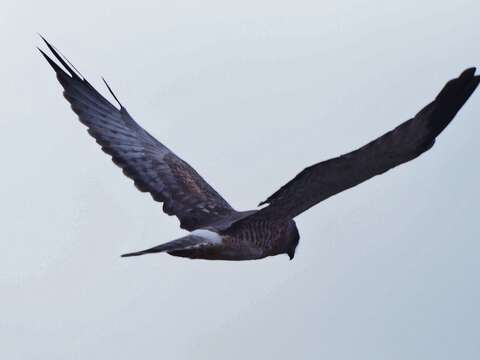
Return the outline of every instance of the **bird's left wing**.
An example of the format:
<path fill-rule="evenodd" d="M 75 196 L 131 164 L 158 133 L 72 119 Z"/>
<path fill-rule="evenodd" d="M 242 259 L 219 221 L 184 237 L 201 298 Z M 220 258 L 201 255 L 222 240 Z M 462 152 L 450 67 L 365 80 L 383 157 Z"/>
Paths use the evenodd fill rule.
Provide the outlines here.
<path fill-rule="evenodd" d="M 390 169 L 415 158 L 432 147 L 436 138 L 451 121 L 479 84 L 480 76 L 475 76 L 475 67 L 464 71 L 459 77 L 449 81 L 435 99 L 418 113 L 415 117 L 405 122 L 396 128 L 357 150 L 333 159 L 318 163 L 305 169 L 261 204 L 269 203 L 268 206 L 260 210 L 250 217 L 239 222 L 265 218 L 272 219 L 293 218 L 323 200 L 363 182 Z"/>
<path fill-rule="evenodd" d="M 143 192 L 149 192 L 155 201 L 164 202 L 163 209 L 168 215 L 174 215 L 179 218 L 181 227 L 190 231 L 207 225 L 235 212 L 233 208 L 190 166 L 138 125 L 123 106 L 118 109 L 96 91 L 56 49 L 44 39 L 48 47 L 56 58 L 68 72 L 66 72 L 39 48 L 42 54 L 55 71 L 58 79 L 64 89 L 64 95 L 81 122 L 88 127 L 89 134 L 94 137 L 104 152 L 112 156 L 113 162 L 123 169 L 124 174 L 133 180 L 137 188 Z M 108 88 L 117 101 L 115 96 L 106 84 Z"/>

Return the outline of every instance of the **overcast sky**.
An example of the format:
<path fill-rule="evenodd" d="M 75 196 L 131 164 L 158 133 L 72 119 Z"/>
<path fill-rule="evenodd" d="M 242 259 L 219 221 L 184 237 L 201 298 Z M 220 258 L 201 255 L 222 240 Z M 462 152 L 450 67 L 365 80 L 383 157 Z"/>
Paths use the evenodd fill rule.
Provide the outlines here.
<path fill-rule="evenodd" d="M 100 78 L 103 74 L 135 120 L 199 171 L 237 209 L 251 209 L 306 166 L 361 146 L 412 116 L 435 96 L 445 82 L 470 66 L 480 65 L 479 1 L 475 0 L 439 1 L 330 0 L 326 1 L 128 1 L 8 1 L 3 1 L 0 15 L 2 52 L 0 69 L 2 177 L 0 191 L 2 224 L 0 231 L 0 358 L 5 359 L 369 359 L 474 359 L 480 357 L 479 223 L 480 179 L 479 161 L 480 97 L 478 90 L 429 152 L 412 162 L 325 201 L 296 219 L 302 237 L 294 262 L 285 255 L 252 262 L 218 262 L 194 261 L 162 255 L 120 259 L 119 254 L 156 245 L 183 235 L 176 219 L 162 214 L 161 205 L 136 190 L 90 138 L 63 98 L 54 74 L 35 48 L 43 45 L 35 32 L 40 32 L 59 48 L 94 85 L 105 94 Z"/>

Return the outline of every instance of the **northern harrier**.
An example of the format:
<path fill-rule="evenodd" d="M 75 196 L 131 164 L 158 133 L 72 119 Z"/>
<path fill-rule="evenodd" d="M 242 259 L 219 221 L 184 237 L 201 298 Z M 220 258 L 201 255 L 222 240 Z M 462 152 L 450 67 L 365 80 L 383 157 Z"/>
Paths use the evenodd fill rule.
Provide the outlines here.
<path fill-rule="evenodd" d="M 405 162 L 412 160 L 431 148 L 436 138 L 447 126 L 477 87 L 480 81 L 475 68 L 469 68 L 458 77 L 448 82 L 434 100 L 413 117 L 396 128 L 357 150 L 306 168 L 259 205 L 269 204 L 258 210 L 236 211 L 191 167 L 141 127 L 120 103 L 106 82 L 106 86 L 119 105 L 119 109 L 106 100 L 56 49 L 45 40 L 47 46 L 64 69 L 39 49 L 54 70 L 58 80 L 64 89 L 63 94 L 82 123 L 87 126 L 89 133 L 101 147 L 134 183 L 140 191 L 150 193 L 154 200 L 162 202 L 164 213 L 177 216 L 181 227 L 191 232 L 186 236 L 142 251 L 121 255 L 132 256 L 163 252 L 176 256 L 201 259 L 242 260 L 260 259 L 265 257 L 286 253 L 292 260 L 299 240 L 299 235 L 294 218 L 311 207 L 335 194 L 350 188 Z"/>

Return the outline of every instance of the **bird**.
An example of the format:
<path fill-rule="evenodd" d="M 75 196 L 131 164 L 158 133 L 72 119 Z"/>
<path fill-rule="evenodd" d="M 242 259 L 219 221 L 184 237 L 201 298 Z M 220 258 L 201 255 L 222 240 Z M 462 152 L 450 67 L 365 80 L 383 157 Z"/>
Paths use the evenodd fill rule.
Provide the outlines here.
<path fill-rule="evenodd" d="M 457 77 L 447 82 L 435 98 L 414 116 L 397 127 L 358 149 L 334 158 L 309 166 L 252 210 L 238 212 L 188 164 L 138 124 L 120 102 L 107 82 L 102 78 L 108 90 L 119 106 L 114 105 L 101 95 L 59 51 L 41 36 L 56 62 L 42 50 L 38 49 L 56 74 L 57 79 L 63 88 L 63 94 L 80 121 L 88 128 L 88 132 L 141 192 L 148 192 L 154 200 L 163 204 L 163 211 L 178 218 L 181 228 L 187 230 L 188 234 L 176 239 L 144 250 L 123 254 L 122 258 L 148 254 L 163 253 L 193 259 L 218 260 L 255 260 L 282 254 L 287 254 L 291 261 L 294 257 L 300 237 L 295 218 L 315 205 L 332 196 L 416 158 L 432 148 L 438 135 L 447 127 L 478 86 L 480 79 L 475 67 L 468 68 Z"/>

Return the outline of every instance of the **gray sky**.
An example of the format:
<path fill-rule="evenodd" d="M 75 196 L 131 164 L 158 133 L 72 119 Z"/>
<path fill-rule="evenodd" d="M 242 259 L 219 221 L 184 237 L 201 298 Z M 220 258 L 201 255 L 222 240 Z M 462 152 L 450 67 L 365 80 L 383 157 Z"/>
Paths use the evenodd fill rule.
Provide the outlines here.
<path fill-rule="evenodd" d="M 176 219 L 163 214 L 160 206 L 134 187 L 98 148 L 66 104 L 52 71 L 34 48 L 41 43 L 35 32 L 42 32 L 105 94 L 100 78 L 103 74 L 136 120 L 198 170 L 237 209 L 252 208 L 306 166 L 356 148 L 403 122 L 431 100 L 446 82 L 468 66 L 480 65 L 478 16 L 480 4 L 477 0 L 439 1 L 332 0 L 328 1 L 129 1 L 127 5 L 112 1 L 5 1 L 0 12 L 2 55 L 0 71 L 2 165 L 0 251 L 0 357 L 6 359 L 159 359 L 321 359 L 472 359 L 480 357 L 479 324 L 479 172 L 480 94 L 478 90 L 432 150 L 417 160 L 328 200 L 297 218 L 302 240 L 293 262 L 284 256 L 243 263 L 193 261 L 162 255 L 121 260 L 120 253 L 152 246 L 182 235 Z"/>

